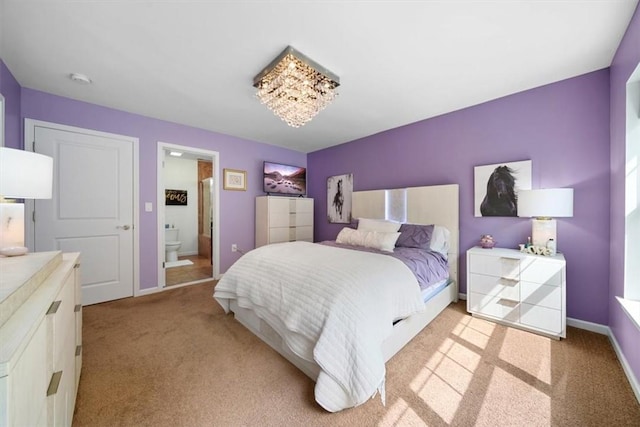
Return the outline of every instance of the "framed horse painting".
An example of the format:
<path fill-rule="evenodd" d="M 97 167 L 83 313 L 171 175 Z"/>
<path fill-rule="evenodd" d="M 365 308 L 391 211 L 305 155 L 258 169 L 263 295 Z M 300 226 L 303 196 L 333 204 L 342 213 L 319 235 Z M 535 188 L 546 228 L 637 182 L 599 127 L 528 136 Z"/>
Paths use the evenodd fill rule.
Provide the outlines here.
<path fill-rule="evenodd" d="M 332 176 L 327 179 L 327 189 L 328 221 L 331 223 L 350 223 L 352 215 L 352 203 L 353 177 L 352 173 L 342 175 Z"/>
<path fill-rule="evenodd" d="M 518 191 L 531 189 L 532 173 L 532 160 L 527 160 L 479 166 L 474 167 L 474 178 L 475 210 L 474 215 L 478 217 L 497 216 L 517 216 L 517 197 Z"/>

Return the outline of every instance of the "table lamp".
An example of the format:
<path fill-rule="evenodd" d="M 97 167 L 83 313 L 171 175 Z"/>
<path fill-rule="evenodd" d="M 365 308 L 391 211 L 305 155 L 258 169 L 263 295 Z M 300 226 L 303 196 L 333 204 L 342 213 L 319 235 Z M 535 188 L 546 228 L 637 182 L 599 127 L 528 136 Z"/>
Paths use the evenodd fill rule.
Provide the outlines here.
<path fill-rule="evenodd" d="M 28 252 L 25 242 L 24 204 L 6 199 L 50 199 L 52 195 L 52 184 L 53 158 L 32 152 L 4 147 L 0 147 L 0 255 L 11 256 L 22 255 Z"/>
<path fill-rule="evenodd" d="M 555 217 L 573 217 L 573 189 L 569 188 L 561 188 L 559 189 L 548 189 L 522 190 L 518 191 L 517 213 L 519 217 L 532 217 L 532 229 L 531 236 L 533 245 L 546 247 L 549 239 L 554 239 L 557 248 L 557 227 Z"/>

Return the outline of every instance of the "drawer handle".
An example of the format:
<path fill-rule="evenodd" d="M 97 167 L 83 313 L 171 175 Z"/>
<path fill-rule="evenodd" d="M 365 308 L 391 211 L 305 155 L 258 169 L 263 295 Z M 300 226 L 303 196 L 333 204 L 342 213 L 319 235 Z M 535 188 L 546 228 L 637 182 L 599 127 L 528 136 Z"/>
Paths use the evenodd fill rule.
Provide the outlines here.
<path fill-rule="evenodd" d="M 55 314 L 59 308 L 59 305 L 60 307 L 62 301 L 60 300 L 53 302 L 46 313 L 46 315 Z"/>
<path fill-rule="evenodd" d="M 59 371 L 54 373 L 53 372 L 47 391 L 47 396 L 55 395 L 57 393 L 63 371 Z"/>
<path fill-rule="evenodd" d="M 515 261 L 519 262 L 520 260 L 520 258 L 510 257 L 502 256 L 504 257 L 499 257 L 502 259 L 511 261 Z"/>
<path fill-rule="evenodd" d="M 80 268 L 80 263 L 75 263 L 73 268 L 76 269 Z"/>
<path fill-rule="evenodd" d="M 77 347 L 76 345 L 75 356 L 80 356 L 80 355 L 82 351 L 82 345 L 78 345 Z"/>
<path fill-rule="evenodd" d="M 74 312 L 76 312 L 76 313 L 81 311 L 82 305 L 80 304 L 76 304 L 74 308 Z"/>
<path fill-rule="evenodd" d="M 498 304 L 505 306 L 511 307 L 512 308 L 516 307 L 519 303 L 520 302 L 504 298 L 502 298 L 498 300 Z"/>
<path fill-rule="evenodd" d="M 512 282 L 511 283 L 507 285 L 514 285 L 518 283 L 519 281 L 520 280 L 508 277 L 501 276 L 500 279 L 502 281 Z"/>

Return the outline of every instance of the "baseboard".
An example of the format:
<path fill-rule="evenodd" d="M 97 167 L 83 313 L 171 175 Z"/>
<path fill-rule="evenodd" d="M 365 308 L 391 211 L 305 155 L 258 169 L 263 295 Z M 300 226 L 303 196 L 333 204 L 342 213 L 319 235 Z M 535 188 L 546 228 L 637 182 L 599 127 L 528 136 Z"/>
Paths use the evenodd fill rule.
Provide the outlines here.
<path fill-rule="evenodd" d="M 134 296 L 134 297 L 138 297 L 152 294 L 155 293 L 160 292 L 164 289 L 156 287 L 151 287 L 153 288 L 140 289 Z"/>
<path fill-rule="evenodd" d="M 458 298 L 461 300 L 467 300 L 467 295 L 464 293 L 459 293 Z"/>
<path fill-rule="evenodd" d="M 185 251 L 183 252 L 178 252 L 178 257 L 185 256 L 194 256 L 199 255 L 198 251 Z"/>
<path fill-rule="evenodd" d="M 581 320 L 572 318 L 567 318 L 566 322 L 567 326 L 570 326 L 585 330 L 586 330 L 604 335 L 610 335 L 610 330 L 608 326 L 591 322 Z"/>
<path fill-rule="evenodd" d="M 608 331 L 608 335 L 613 347 L 616 354 L 623 368 L 624 373 L 625 373 L 638 402 L 640 403 L 640 384 L 635 376 L 614 335 L 610 328 L 607 327 Z"/>

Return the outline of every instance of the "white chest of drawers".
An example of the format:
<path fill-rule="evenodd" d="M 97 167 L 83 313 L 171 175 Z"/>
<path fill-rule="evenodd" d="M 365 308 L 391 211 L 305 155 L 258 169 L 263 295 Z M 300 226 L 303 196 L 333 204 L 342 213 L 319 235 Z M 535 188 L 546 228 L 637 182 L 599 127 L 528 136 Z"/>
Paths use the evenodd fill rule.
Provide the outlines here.
<path fill-rule="evenodd" d="M 261 196 L 256 198 L 256 248 L 268 244 L 303 240 L 301 241 L 313 242 L 313 198 L 270 196 Z"/>
<path fill-rule="evenodd" d="M 11 290 L 1 295 L 0 308 L 4 313 L 0 327 L 0 426 L 71 426 L 82 362 L 82 313 L 78 253 L 42 252 L 14 258 L 0 258 L 0 290 Z"/>
<path fill-rule="evenodd" d="M 559 339 L 566 337 L 566 262 L 562 254 L 550 257 L 525 254 L 517 250 L 500 248 L 486 249 L 476 247 L 467 251 L 467 310 L 474 315 Z"/>

